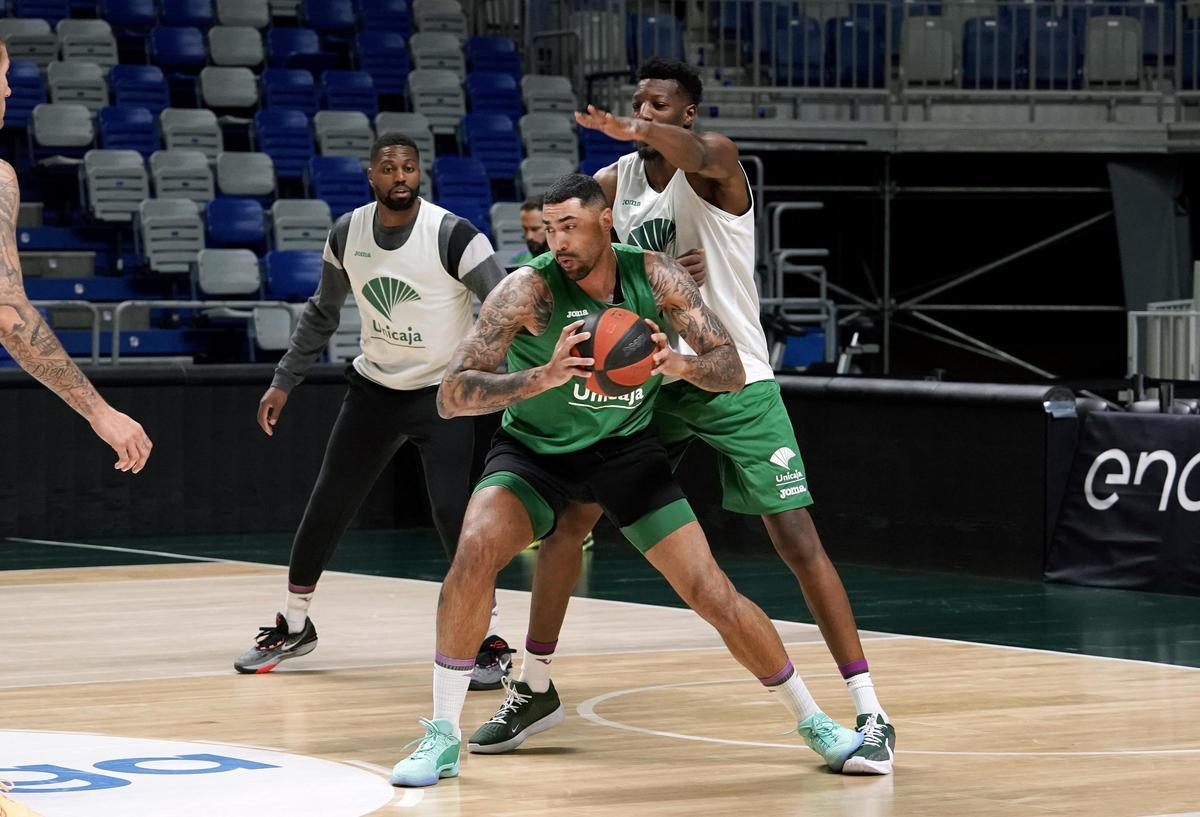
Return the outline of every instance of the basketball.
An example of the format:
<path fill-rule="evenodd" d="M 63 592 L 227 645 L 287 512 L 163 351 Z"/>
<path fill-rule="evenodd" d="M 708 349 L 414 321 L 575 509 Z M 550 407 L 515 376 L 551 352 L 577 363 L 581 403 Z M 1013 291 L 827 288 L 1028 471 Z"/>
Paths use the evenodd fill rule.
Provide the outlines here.
<path fill-rule="evenodd" d="M 653 366 L 654 343 L 651 338 L 652 330 L 641 317 L 631 311 L 617 307 L 609 307 L 598 313 L 589 314 L 579 332 L 590 332 L 591 337 L 577 345 L 578 356 L 594 358 L 595 362 L 592 372 L 585 383 L 587 390 L 609 397 L 617 397 L 627 394 L 645 382 L 650 376 Z"/>

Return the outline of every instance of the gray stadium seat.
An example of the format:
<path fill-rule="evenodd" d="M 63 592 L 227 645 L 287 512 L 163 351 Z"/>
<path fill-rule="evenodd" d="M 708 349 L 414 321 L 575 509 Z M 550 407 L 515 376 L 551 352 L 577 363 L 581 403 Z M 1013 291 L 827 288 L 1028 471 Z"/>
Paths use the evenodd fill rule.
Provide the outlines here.
<path fill-rule="evenodd" d="M 47 68 L 47 82 L 51 103 L 73 103 L 83 105 L 93 113 L 108 105 L 108 88 L 102 68 L 95 63 L 54 61 Z"/>
<path fill-rule="evenodd" d="M 142 202 L 139 209 L 141 248 L 152 271 L 162 273 L 188 273 L 204 246 L 204 227 L 194 202 L 186 199 L 147 199 Z"/>
<path fill-rule="evenodd" d="M 108 23 L 102 20 L 82 19 L 63 19 L 58 24 L 56 30 L 60 44 L 62 60 L 88 62 L 100 65 L 106 75 L 111 66 L 119 62 L 116 40 Z"/>
<path fill-rule="evenodd" d="M 338 329 L 334 333 L 329 342 L 329 357 L 331 361 L 342 362 L 351 360 L 361 354 L 361 315 L 356 304 L 348 303 L 342 307 Z"/>
<path fill-rule="evenodd" d="M 257 257 L 252 251 L 245 249 L 203 249 L 197 255 L 196 283 L 200 294 L 205 297 L 219 297 L 238 295 L 253 295 L 261 292 L 261 275 Z"/>
<path fill-rule="evenodd" d="M 36 106 L 31 113 L 30 124 L 31 135 L 34 142 L 44 147 L 84 147 L 93 144 L 95 137 L 95 132 L 91 113 L 85 106 L 73 103 L 54 104 L 44 103 Z"/>
<path fill-rule="evenodd" d="M 420 153 L 423 173 L 427 175 L 436 155 L 435 140 L 428 118 L 421 113 L 398 112 L 381 112 L 375 118 L 375 131 L 379 136 L 389 132 L 399 132 L 411 139 L 417 146 Z"/>
<path fill-rule="evenodd" d="M 320 154 L 330 156 L 350 156 L 365 161 L 369 159 L 370 151 L 375 135 L 371 127 L 370 121 L 364 113 L 356 111 L 319 111 L 315 114 L 313 122 Z"/>
<path fill-rule="evenodd" d="M 412 13 L 416 29 L 421 32 L 446 32 L 456 35 L 460 40 L 465 39 L 467 32 L 467 21 L 461 5 L 457 0 L 417 0 L 412 5 Z"/>
<path fill-rule="evenodd" d="M 206 109 L 193 109 L 167 108 L 160 114 L 160 127 L 166 149 L 183 149 L 198 150 L 211 160 L 215 160 L 216 156 L 223 150 L 223 135 L 214 112 Z"/>
<path fill-rule="evenodd" d="M 49 63 L 58 59 L 59 43 L 57 36 L 52 30 L 48 22 L 42 19 L 6 18 L 0 20 L 0 38 L 5 41 L 7 51 L 11 60 L 27 60 L 33 62 L 44 69 Z"/>
<path fill-rule="evenodd" d="M 262 36 L 258 30 L 249 26 L 213 26 L 208 33 L 209 50 L 212 63 L 217 66 L 242 67 L 253 68 L 262 64 L 264 60 L 264 50 Z"/>
<path fill-rule="evenodd" d="M 427 117 L 434 134 L 451 134 L 456 132 L 460 120 L 466 113 L 465 95 L 460 81 L 452 71 L 428 69 L 413 70 L 408 77 L 409 98 L 415 112 L 420 113 Z"/>
<path fill-rule="evenodd" d="M 273 161 L 268 154 L 260 152 L 223 152 L 218 155 L 216 166 L 217 188 L 222 195 L 260 197 L 274 195 L 276 188 L 276 179 Z"/>
<path fill-rule="evenodd" d="M 578 110 L 578 103 L 570 82 L 566 77 L 550 75 L 527 75 L 521 79 L 522 94 L 526 110 L 530 113 L 563 112 L 571 113 Z"/>
<path fill-rule="evenodd" d="M 252 335 L 258 348 L 267 351 L 283 351 L 289 348 L 291 335 L 296 318 L 296 312 L 284 304 L 279 306 L 254 307 L 250 327 Z"/>
<path fill-rule="evenodd" d="M 272 18 L 277 18 L 294 20 L 299 18 L 300 12 L 301 0 L 269 0 L 269 8 Z"/>
<path fill-rule="evenodd" d="M 253 108 L 258 104 L 259 90 L 255 74 L 247 67 L 228 67 L 208 66 L 201 71 L 199 77 L 200 94 L 204 104 L 212 107 L 238 109 Z"/>
<path fill-rule="evenodd" d="M 149 185 L 142 155 L 135 151 L 119 150 L 91 150 L 85 154 L 82 169 L 82 173 L 89 210 L 94 217 L 101 221 L 130 222 L 139 208 L 141 202 L 149 197 Z"/>
<path fill-rule="evenodd" d="M 523 250 L 527 249 L 520 219 L 521 215 L 521 204 L 513 202 L 499 202 L 492 205 L 489 212 L 489 218 L 496 244 L 496 253 L 505 264 L 512 257 Z"/>
<path fill-rule="evenodd" d="M 1143 40 L 1140 22 L 1135 17 L 1118 16 L 1088 17 L 1085 56 L 1085 76 L 1089 84 L 1136 84 L 1140 81 L 1143 56 Z"/>
<path fill-rule="evenodd" d="M 906 84 L 948 84 L 954 81 L 956 41 L 950 25 L 940 17 L 922 16 L 904 19 L 902 32 L 901 74 Z"/>
<path fill-rule="evenodd" d="M 519 122 L 519 128 L 527 156 L 560 156 L 570 159 L 573 164 L 578 164 L 578 148 L 573 119 L 570 115 L 562 113 L 536 113 L 523 115 Z"/>
<path fill-rule="evenodd" d="M 157 151 L 150 156 L 150 168 L 156 196 L 160 198 L 182 198 L 201 203 L 211 200 L 215 194 L 213 174 L 206 157 L 203 153 L 193 150 L 178 149 Z"/>
<path fill-rule="evenodd" d="M 273 248 L 277 250 L 303 250 L 322 251 L 332 225 L 331 211 L 327 203 L 318 199 L 279 199 L 271 206 L 272 232 Z"/>
<path fill-rule="evenodd" d="M 519 178 L 521 188 L 525 196 L 542 194 L 549 187 L 561 177 L 576 170 L 577 163 L 564 156 L 545 156 L 540 154 L 531 156 L 523 160 L 520 165 Z"/>
<path fill-rule="evenodd" d="M 268 0 L 216 0 L 215 5 L 216 16 L 219 24 L 226 26 L 249 26 L 256 29 L 265 29 L 269 24 L 271 15 Z"/>
<path fill-rule="evenodd" d="M 452 70 L 461 83 L 465 77 L 466 69 L 465 58 L 461 42 L 455 34 L 442 31 L 422 31 L 412 35 L 409 41 L 409 49 L 413 62 L 413 67 L 417 69 Z"/>

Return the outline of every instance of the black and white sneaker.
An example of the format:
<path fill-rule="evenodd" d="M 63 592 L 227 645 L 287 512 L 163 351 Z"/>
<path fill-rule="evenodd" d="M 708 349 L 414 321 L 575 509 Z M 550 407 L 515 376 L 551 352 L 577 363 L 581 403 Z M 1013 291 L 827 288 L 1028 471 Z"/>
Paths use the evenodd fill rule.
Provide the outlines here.
<path fill-rule="evenodd" d="M 315 649 L 317 641 L 317 633 L 311 619 L 306 618 L 304 628 L 298 633 L 290 634 L 284 614 L 278 613 L 274 625 L 260 628 L 255 646 L 238 656 L 234 662 L 234 667 L 237 672 L 244 674 L 258 674 L 270 672 L 282 661 L 311 653 Z"/>
<path fill-rule="evenodd" d="M 857 715 L 857 731 L 864 736 L 862 745 L 845 761 L 841 771 L 846 774 L 862 774 L 883 775 L 892 774 L 895 752 L 896 734 L 893 725 L 878 713 Z"/>
<path fill-rule="evenodd" d="M 510 677 L 512 662 L 512 655 L 516 652 L 501 636 L 489 635 L 479 649 L 468 690 L 492 690 L 501 688 L 502 679 Z"/>

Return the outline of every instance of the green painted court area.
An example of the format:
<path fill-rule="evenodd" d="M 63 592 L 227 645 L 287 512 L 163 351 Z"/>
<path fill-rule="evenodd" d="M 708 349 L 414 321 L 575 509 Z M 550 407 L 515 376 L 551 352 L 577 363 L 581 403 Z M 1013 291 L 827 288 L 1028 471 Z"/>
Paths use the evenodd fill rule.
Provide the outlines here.
<path fill-rule="evenodd" d="M 1200 598 L 886 569 L 839 564 L 860 629 L 1071 652 L 1200 667 Z M 243 536 L 188 536 L 88 540 L 73 544 L 98 546 L 115 550 L 32 543 L 13 539 L 0 539 L 0 570 L 84 567 L 159 563 L 205 559 L 235 560 L 287 565 L 291 533 Z M 448 564 L 431 529 L 350 531 L 332 561 L 331 570 L 440 581 Z M 665 581 L 625 541 L 600 534 L 595 549 L 584 554 L 584 571 L 575 594 L 597 598 L 683 607 Z M 721 552 L 716 556 L 741 591 L 755 600 L 772 618 L 812 622 L 793 576 L 772 553 Z M 525 551 L 499 577 L 500 588 L 529 590 L 537 551 Z M 153 551 L 171 556 L 128 551 Z"/>

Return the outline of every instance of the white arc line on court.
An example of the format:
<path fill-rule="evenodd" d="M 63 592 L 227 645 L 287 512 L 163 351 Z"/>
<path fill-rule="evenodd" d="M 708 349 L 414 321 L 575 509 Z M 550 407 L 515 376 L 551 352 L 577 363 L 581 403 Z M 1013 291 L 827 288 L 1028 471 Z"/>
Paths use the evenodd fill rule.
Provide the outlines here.
<path fill-rule="evenodd" d="M 808 748 L 800 744 L 773 743 L 710 737 L 651 729 L 611 720 L 596 713 L 595 707 L 599 704 L 618 697 L 645 692 L 704 685 L 735 683 L 746 683 L 746 678 L 707 680 L 663 684 L 612 691 L 586 700 L 577 706 L 577 712 L 582 718 L 598 725 L 660 737 L 719 744 L 791 750 Z M 1200 747 L 1185 749 L 1162 749 L 1061 752 L 1049 751 L 949 751 L 905 749 L 897 754 L 948 756 L 1015 757 L 1062 757 L 1200 754 Z M 807 675 L 804 677 L 819 677 L 819 675 Z"/>
<path fill-rule="evenodd" d="M 425 794 L 424 789 L 404 789 L 400 800 L 392 804 L 396 808 L 414 808 L 423 801 Z M 367 761 L 353 760 L 348 760 L 344 762 L 379 774 L 390 781 L 391 771 L 381 766 Z"/>

